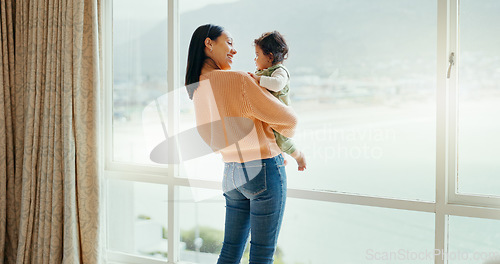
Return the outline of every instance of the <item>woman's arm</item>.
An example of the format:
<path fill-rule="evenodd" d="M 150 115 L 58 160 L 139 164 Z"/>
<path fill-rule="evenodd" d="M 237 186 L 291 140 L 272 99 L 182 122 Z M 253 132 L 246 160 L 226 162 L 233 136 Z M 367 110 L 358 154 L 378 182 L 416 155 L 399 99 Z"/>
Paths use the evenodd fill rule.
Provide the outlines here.
<path fill-rule="evenodd" d="M 282 103 L 276 98 L 270 94 L 267 90 L 263 89 L 249 76 L 246 74 L 243 78 L 244 84 L 243 86 L 244 100 L 247 105 L 250 112 L 248 114 L 270 125 L 270 127 L 279 133 L 287 137 L 293 137 L 297 123 L 297 117 L 294 111 L 289 107 Z"/>

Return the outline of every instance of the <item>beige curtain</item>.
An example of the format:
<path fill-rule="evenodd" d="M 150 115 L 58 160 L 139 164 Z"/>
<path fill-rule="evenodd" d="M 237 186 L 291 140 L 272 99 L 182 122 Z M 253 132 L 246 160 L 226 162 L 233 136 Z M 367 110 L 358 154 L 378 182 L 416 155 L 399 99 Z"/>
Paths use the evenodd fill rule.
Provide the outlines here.
<path fill-rule="evenodd" d="M 0 263 L 100 263 L 99 226 L 99 187 L 97 149 L 97 129 L 100 60 L 99 29 L 100 20 L 99 0 L 0 0 L 0 7 L 0 166 Z"/>

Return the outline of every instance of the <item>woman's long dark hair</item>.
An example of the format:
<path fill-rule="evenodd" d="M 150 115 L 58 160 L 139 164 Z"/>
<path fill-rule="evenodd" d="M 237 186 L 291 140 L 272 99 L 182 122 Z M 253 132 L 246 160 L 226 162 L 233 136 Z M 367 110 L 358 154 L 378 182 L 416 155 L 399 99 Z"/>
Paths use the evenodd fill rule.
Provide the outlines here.
<path fill-rule="evenodd" d="M 198 27 L 194 32 L 191 39 L 189 47 L 185 80 L 185 83 L 187 90 L 190 99 L 192 99 L 194 92 L 198 86 L 202 68 L 204 62 L 207 57 L 204 52 L 205 46 L 205 40 L 207 37 L 215 41 L 221 34 L 225 30 L 220 26 L 210 24 L 206 24 Z"/>

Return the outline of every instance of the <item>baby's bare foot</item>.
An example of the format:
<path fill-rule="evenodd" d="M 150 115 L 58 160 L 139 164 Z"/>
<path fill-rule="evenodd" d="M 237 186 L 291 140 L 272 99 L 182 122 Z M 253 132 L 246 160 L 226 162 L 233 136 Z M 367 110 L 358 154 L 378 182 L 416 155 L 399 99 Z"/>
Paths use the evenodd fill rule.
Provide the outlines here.
<path fill-rule="evenodd" d="M 306 168 L 306 159 L 304 153 L 299 150 L 295 150 L 291 155 L 297 162 L 298 166 L 298 170 L 300 171 L 304 171 Z"/>

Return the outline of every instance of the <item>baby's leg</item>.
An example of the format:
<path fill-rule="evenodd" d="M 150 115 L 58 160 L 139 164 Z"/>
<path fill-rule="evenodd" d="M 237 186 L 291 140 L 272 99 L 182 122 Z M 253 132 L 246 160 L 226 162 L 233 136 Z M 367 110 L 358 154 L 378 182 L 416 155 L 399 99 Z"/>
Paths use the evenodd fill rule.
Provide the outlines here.
<path fill-rule="evenodd" d="M 306 167 L 306 163 L 305 156 L 302 151 L 298 150 L 295 144 L 291 138 L 288 138 L 282 135 L 275 131 L 274 130 L 274 134 L 276 139 L 277 146 L 278 145 L 282 151 L 292 156 L 297 162 L 298 166 L 298 170 L 302 171 L 307 168 Z"/>

